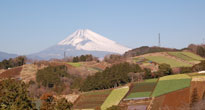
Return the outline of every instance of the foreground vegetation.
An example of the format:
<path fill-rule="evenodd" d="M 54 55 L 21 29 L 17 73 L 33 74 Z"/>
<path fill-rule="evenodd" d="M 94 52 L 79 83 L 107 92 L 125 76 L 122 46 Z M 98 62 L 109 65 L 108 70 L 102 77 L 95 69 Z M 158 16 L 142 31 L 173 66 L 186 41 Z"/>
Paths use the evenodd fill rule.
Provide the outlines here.
<path fill-rule="evenodd" d="M 33 98 L 29 95 L 29 91 L 27 91 L 28 87 L 24 82 L 19 81 L 12 79 L 7 79 L 0 82 L 0 110 L 38 110 L 36 109 L 45 110 L 70 110 L 72 106 L 72 104 L 65 99 L 63 98 L 59 99 L 55 99 L 51 94 L 46 94 L 41 97 L 41 101 L 42 99 L 43 101 L 41 108 L 37 108 L 36 104 L 34 102 L 34 98 Z"/>
<path fill-rule="evenodd" d="M 9 80 L 4 80 L 0 82 L 0 109 L 3 110 L 22 110 L 24 109 L 29 110 L 33 110 L 35 109 L 35 105 L 32 101 L 32 99 L 29 95 L 28 93 L 26 84 L 20 81 L 13 80 L 11 79 L 7 79 Z"/>

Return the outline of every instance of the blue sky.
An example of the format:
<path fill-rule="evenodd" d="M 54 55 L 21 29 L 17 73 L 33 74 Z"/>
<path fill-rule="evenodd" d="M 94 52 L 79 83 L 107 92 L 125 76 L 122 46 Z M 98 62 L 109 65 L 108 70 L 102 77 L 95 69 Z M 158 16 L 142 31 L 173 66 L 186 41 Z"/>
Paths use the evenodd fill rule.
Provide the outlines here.
<path fill-rule="evenodd" d="M 32 0 L 0 0 L 0 51 L 21 54 L 27 54 L 34 53 L 56 44 L 57 43 L 65 38 L 77 29 L 89 29 L 102 35 L 123 45 L 133 48 L 146 45 L 151 46 L 157 45 L 157 38 L 159 31 L 161 34 L 161 45 L 166 47 L 181 48 L 185 47 L 191 43 L 200 44 L 205 36 L 205 0 L 132 0 Z"/>

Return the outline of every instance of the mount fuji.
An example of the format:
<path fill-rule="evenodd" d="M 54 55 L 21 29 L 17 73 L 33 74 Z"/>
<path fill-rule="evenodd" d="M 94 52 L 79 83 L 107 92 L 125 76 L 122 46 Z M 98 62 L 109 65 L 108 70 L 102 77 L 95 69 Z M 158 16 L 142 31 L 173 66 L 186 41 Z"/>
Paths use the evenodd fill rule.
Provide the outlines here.
<path fill-rule="evenodd" d="M 97 57 L 99 57 L 101 58 L 108 54 L 112 54 L 114 53 L 118 54 L 122 54 L 127 51 L 131 49 L 119 44 L 92 31 L 87 29 L 83 29 L 85 30 L 78 30 L 73 33 L 65 39 L 61 41 L 57 44 L 42 51 L 41 52 L 32 54 L 27 57 L 38 59 L 43 59 L 47 60 L 53 58 L 63 58 L 64 56 L 64 51 L 66 54 L 66 56 L 77 56 L 85 54 L 91 54 Z"/>

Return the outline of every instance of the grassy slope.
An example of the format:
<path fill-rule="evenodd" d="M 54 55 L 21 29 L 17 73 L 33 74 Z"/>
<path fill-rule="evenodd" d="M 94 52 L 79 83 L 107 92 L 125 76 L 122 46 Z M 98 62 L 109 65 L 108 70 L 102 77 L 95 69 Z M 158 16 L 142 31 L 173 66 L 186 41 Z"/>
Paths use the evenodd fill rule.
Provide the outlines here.
<path fill-rule="evenodd" d="M 105 110 L 110 107 L 114 105 L 118 105 L 122 99 L 127 93 L 129 91 L 129 87 L 127 85 L 126 87 L 118 88 L 113 90 L 102 105 L 101 108 L 101 110 Z"/>
<path fill-rule="evenodd" d="M 78 63 L 69 62 L 68 64 L 75 67 L 80 67 L 81 65 L 82 64 Z"/>
<path fill-rule="evenodd" d="M 147 59 L 155 62 L 160 64 L 164 63 L 168 64 L 172 67 L 190 67 L 193 65 L 185 63 L 180 61 L 178 61 L 174 59 L 169 58 L 164 56 L 146 56 L 148 57 L 144 57 Z"/>
<path fill-rule="evenodd" d="M 182 74 L 178 74 L 180 75 L 173 75 L 162 77 L 160 78 L 159 82 L 158 82 L 156 87 L 152 94 L 152 97 L 156 97 L 167 93 L 175 91 L 181 89 L 185 88 L 190 86 L 191 79 L 188 75 Z"/>

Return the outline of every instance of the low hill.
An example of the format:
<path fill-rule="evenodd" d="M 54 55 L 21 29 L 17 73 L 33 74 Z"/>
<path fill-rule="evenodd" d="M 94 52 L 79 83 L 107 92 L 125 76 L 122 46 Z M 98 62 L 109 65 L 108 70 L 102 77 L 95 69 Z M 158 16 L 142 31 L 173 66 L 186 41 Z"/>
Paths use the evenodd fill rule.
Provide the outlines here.
<path fill-rule="evenodd" d="M 173 52 L 160 52 L 150 53 L 134 57 L 132 57 L 134 63 L 136 63 L 142 65 L 146 64 L 147 65 L 151 65 L 153 63 L 161 64 L 164 63 L 168 64 L 172 67 L 190 67 L 196 64 L 200 63 L 200 61 L 204 60 L 204 58 L 191 52 L 171 51 Z"/>
<path fill-rule="evenodd" d="M 143 46 L 141 47 L 130 50 L 126 52 L 125 52 L 124 56 L 127 57 L 132 57 L 141 55 L 149 53 L 161 52 L 174 51 L 178 51 L 180 50 L 170 48 L 158 47 L 154 46 L 154 47 Z"/>

